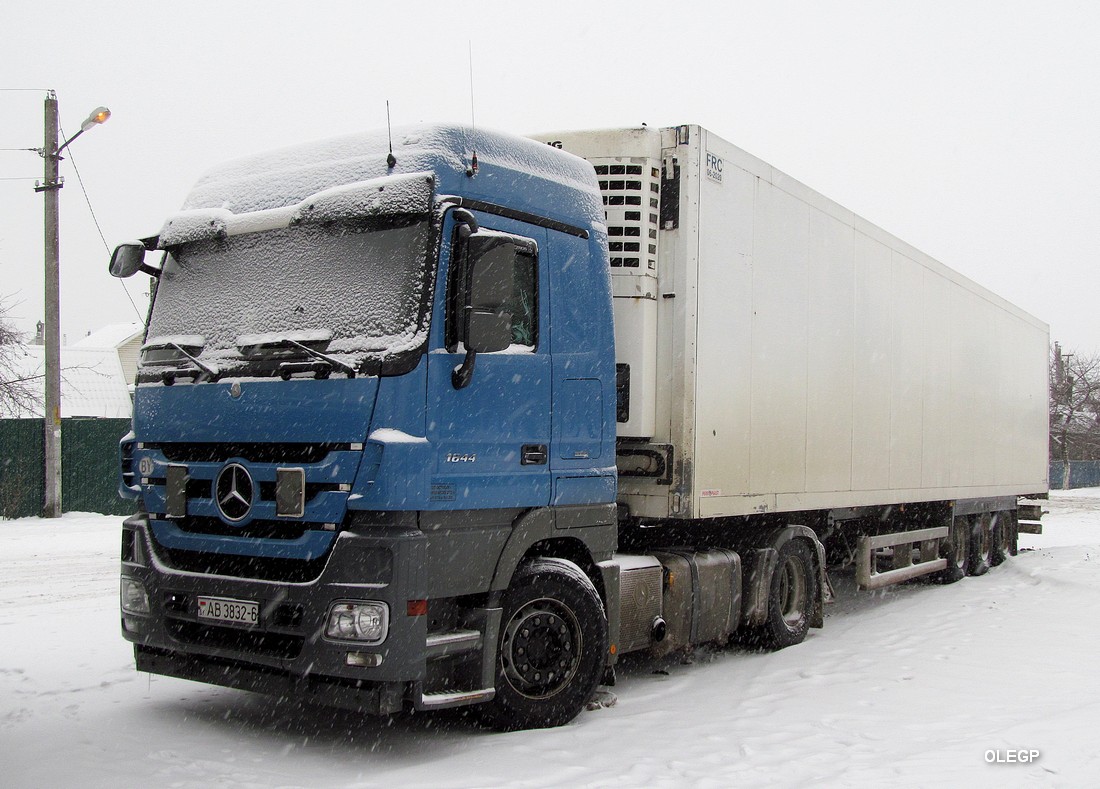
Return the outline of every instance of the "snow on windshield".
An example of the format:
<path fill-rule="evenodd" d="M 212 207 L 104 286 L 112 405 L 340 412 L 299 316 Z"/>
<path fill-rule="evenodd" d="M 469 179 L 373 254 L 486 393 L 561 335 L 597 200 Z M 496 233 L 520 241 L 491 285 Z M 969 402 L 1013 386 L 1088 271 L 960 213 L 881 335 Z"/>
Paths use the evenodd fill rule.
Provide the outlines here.
<path fill-rule="evenodd" d="M 168 257 L 159 282 L 148 334 L 151 342 L 160 336 L 201 333 L 207 339 L 202 355 L 230 362 L 239 358 L 239 338 L 249 335 L 331 337 L 327 352 L 344 355 L 342 361 L 355 365 L 369 357 L 380 358 L 416 348 L 423 339 L 420 322 L 429 229 L 427 221 L 410 221 L 374 230 L 359 222 L 329 225 L 309 224 L 226 238 L 197 241 L 178 248 Z"/>

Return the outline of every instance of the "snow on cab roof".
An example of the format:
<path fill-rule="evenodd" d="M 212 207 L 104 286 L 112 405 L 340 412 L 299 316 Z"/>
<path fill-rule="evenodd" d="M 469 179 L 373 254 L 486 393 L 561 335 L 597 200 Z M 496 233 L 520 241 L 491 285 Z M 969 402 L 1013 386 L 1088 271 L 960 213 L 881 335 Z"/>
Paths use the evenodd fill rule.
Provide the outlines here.
<path fill-rule="evenodd" d="M 393 129 L 393 152 L 398 164 L 393 170 L 386 165 L 390 139 L 385 130 L 357 133 L 247 156 L 218 166 L 202 177 L 188 196 L 182 209 L 221 209 L 237 214 L 270 210 L 297 204 L 311 196 L 331 188 L 401 173 L 433 171 L 441 178 L 464 178 L 472 152 L 476 151 L 480 172 L 511 171 L 523 177 L 539 177 L 570 187 L 591 191 L 595 185 L 593 169 L 585 160 L 533 140 L 497 132 L 454 125 L 428 125 Z M 602 211 L 596 212 L 594 206 L 585 206 L 585 213 L 597 221 L 602 221 Z M 446 193 L 446 181 L 439 186 Z"/>

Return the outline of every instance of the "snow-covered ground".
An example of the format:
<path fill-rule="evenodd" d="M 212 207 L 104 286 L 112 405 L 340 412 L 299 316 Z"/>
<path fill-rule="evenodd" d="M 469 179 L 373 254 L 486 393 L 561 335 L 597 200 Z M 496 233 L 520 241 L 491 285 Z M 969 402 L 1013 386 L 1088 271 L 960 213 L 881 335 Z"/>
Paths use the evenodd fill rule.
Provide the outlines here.
<path fill-rule="evenodd" d="M 457 713 L 372 719 L 316 708 L 303 709 L 251 694 L 136 673 L 129 645 L 118 635 L 118 518 L 70 514 L 55 522 L 34 519 L 0 522 L 0 785 L 15 787 L 336 786 L 439 787 L 827 785 L 832 786 L 1095 786 L 1100 770 L 1095 734 L 1100 712 L 1100 488 L 1052 494 L 1042 536 L 1021 535 L 1022 554 L 986 575 L 943 587 L 918 583 L 877 593 L 858 593 L 846 576 L 834 579 L 840 600 L 829 609 L 825 629 L 812 631 L 805 644 L 771 655 L 719 648 L 698 652 L 692 665 L 631 659 L 620 673 L 615 706 L 586 713 L 560 729 L 501 734 L 482 731 Z M 998 764 L 1021 751 L 1039 751 L 1034 762 Z"/>

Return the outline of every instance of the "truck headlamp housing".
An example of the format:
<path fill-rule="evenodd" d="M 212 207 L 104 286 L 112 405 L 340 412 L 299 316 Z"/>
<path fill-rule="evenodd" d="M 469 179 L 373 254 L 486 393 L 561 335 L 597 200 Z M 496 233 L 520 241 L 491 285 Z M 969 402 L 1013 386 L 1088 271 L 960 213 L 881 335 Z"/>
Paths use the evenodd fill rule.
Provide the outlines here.
<path fill-rule="evenodd" d="M 138 581 L 132 578 L 122 577 L 120 588 L 120 605 L 123 612 L 131 614 L 150 614 L 150 608 L 148 595 L 143 585 Z"/>
<path fill-rule="evenodd" d="M 367 644 L 378 644 L 385 640 L 388 632 L 389 609 L 387 603 L 376 601 L 338 601 L 330 606 L 325 632 L 326 638 L 360 642 Z"/>

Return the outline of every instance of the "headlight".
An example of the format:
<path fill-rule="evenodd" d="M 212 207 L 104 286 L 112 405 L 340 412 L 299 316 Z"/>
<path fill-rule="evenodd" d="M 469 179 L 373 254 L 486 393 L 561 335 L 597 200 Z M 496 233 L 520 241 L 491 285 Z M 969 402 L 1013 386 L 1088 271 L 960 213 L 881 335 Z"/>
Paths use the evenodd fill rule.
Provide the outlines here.
<path fill-rule="evenodd" d="M 149 598 L 143 585 L 135 579 L 125 577 L 121 578 L 120 596 L 120 604 L 123 612 L 134 614 L 148 614 L 150 611 Z"/>
<path fill-rule="evenodd" d="M 329 611 L 326 629 L 326 637 L 331 639 L 360 641 L 375 644 L 380 643 L 386 638 L 388 627 L 388 607 L 384 602 L 352 601 L 342 601 L 332 605 Z"/>

